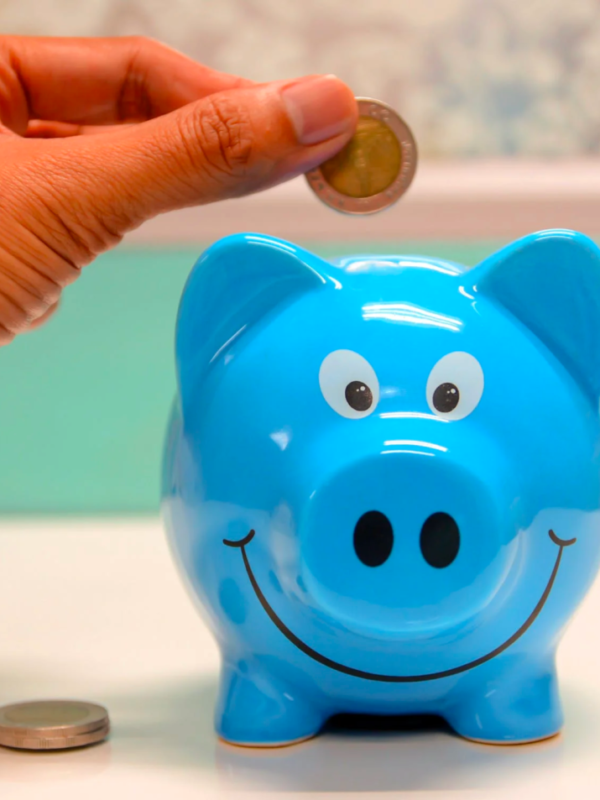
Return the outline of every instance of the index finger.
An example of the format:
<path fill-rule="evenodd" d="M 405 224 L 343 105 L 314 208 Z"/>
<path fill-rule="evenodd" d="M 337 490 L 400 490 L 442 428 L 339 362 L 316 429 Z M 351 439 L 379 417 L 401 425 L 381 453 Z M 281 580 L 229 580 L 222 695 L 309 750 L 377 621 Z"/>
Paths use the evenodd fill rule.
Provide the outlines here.
<path fill-rule="evenodd" d="M 19 133 L 24 132 L 29 119 L 53 120 L 79 124 L 103 124 L 147 119 L 164 114 L 211 93 L 251 84 L 247 80 L 213 70 L 158 42 L 141 37 L 89 38 L 61 38 L 0 36 L 0 116 L 3 123 Z"/>

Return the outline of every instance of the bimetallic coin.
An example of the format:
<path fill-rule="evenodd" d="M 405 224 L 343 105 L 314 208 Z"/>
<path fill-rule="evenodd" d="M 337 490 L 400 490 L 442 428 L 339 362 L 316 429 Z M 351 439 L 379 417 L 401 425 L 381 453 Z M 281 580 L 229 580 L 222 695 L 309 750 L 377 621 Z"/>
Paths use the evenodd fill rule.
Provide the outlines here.
<path fill-rule="evenodd" d="M 78 747 L 101 741 L 108 735 L 110 728 L 108 713 L 106 709 L 96 704 L 78 701 L 57 700 L 18 703 L 0 708 L 0 745 L 17 748 L 34 750 L 63 749 Z"/>
<path fill-rule="evenodd" d="M 359 118 L 355 135 L 338 154 L 305 175 L 311 188 L 322 201 L 338 211 L 349 214 L 368 214 L 387 208 L 398 200 L 407 190 L 414 176 L 417 162 L 417 150 L 414 138 L 406 123 L 388 106 L 378 101 L 366 98 L 357 98 Z"/>

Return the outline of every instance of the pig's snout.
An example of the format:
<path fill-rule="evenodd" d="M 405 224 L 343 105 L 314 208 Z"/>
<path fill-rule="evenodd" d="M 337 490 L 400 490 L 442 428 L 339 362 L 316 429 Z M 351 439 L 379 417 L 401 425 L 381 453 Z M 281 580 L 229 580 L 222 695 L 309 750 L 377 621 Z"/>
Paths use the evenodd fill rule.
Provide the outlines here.
<path fill-rule="evenodd" d="M 507 575 L 517 550 L 516 527 L 511 517 L 510 499 L 503 496 L 499 479 L 492 480 L 486 469 L 476 469 L 444 452 L 419 449 L 414 442 L 406 451 L 372 455 L 344 465 L 329 475 L 311 496 L 302 528 L 300 552 L 302 579 L 314 604 L 349 626 L 370 630 L 418 633 L 455 625 L 479 612 L 495 597 Z"/>

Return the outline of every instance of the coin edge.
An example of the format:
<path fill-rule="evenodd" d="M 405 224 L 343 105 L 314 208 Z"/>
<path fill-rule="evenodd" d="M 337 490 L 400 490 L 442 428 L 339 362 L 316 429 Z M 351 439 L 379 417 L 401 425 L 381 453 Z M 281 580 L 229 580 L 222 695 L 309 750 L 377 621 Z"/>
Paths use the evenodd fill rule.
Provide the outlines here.
<path fill-rule="evenodd" d="M 111 725 L 108 723 L 94 730 L 75 735 L 55 737 L 9 736 L 3 737 L 0 732 L 0 746 L 20 750 L 40 751 L 73 749 L 102 742 L 106 739 L 111 731 Z"/>

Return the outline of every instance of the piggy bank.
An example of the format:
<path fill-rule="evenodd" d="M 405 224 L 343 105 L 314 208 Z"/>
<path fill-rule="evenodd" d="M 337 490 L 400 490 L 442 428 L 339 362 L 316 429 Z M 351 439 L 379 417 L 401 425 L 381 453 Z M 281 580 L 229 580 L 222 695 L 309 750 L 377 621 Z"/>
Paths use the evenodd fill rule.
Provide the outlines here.
<path fill-rule="evenodd" d="M 399 255 L 347 257 L 330 263 L 290 243 L 256 234 L 229 236 L 210 247 L 195 265 L 182 296 L 176 331 L 178 393 L 168 430 L 164 468 L 164 509 L 175 558 L 218 643 L 223 658 L 215 730 L 228 742 L 251 746 L 285 745 L 314 736 L 335 713 L 438 714 L 462 737 L 493 743 L 527 742 L 555 735 L 563 724 L 554 657 L 562 631 L 597 573 L 600 553 L 600 249 L 583 234 L 552 229 L 522 238 L 470 270 L 441 259 Z"/>

